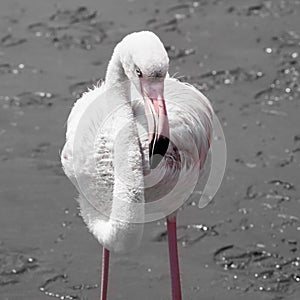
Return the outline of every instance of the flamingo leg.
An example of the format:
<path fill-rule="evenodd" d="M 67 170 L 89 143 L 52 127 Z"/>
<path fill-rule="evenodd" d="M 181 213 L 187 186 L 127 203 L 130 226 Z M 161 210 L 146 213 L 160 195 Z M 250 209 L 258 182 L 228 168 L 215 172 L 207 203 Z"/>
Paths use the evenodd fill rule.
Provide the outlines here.
<path fill-rule="evenodd" d="M 100 300 L 107 300 L 108 279 L 109 267 L 109 258 L 110 254 L 109 250 L 103 247 L 102 260 L 102 269 L 101 288 L 101 295 Z"/>
<path fill-rule="evenodd" d="M 171 276 L 172 296 L 172 300 L 182 300 L 181 289 L 180 275 L 179 266 L 178 249 L 177 242 L 177 238 L 176 217 L 176 213 L 175 215 L 169 216 L 167 218 L 168 243 L 169 249 L 170 268 Z"/>

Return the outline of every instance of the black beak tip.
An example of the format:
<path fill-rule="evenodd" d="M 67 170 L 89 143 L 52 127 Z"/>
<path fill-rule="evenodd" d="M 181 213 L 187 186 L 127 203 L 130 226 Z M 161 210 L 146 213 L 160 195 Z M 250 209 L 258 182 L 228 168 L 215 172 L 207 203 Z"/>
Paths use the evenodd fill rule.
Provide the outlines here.
<path fill-rule="evenodd" d="M 160 137 L 154 144 L 154 140 L 152 140 L 149 146 L 149 150 L 150 166 L 151 169 L 155 169 L 161 161 L 167 151 L 169 144 L 169 138 L 165 137 Z"/>

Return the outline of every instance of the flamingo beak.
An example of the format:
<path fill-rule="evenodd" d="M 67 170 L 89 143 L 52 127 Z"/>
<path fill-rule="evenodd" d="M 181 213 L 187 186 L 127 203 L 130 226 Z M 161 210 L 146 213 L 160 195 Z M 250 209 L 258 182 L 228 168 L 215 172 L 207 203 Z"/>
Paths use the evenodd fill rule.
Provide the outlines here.
<path fill-rule="evenodd" d="M 167 151 L 169 144 L 169 125 L 167 113 L 164 96 L 164 78 L 141 79 L 141 85 L 142 95 L 144 99 L 145 105 L 145 112 L 147 117 L 149 134 L 149 147 L 150 165 L 151 169 L 155 169 L 164 156 Z"/>

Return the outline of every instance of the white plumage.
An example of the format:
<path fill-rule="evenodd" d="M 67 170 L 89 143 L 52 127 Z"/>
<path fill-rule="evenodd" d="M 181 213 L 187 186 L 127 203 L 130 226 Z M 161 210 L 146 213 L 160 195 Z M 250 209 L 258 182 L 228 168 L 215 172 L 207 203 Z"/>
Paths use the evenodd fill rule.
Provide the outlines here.
<path fill-rule="evenodd" d="M 107 71 L 105 82 L 83 94 L 73 107 L 68 119 L 65 145 L 62 151 L 61 159 L 65 173 L 77 188 L 80 194 L 78 199 L 82 216 L 88 227 L 101 244 L 108 249 L 118 252 L 127 251 L 139 245 L 143 230 L 143 219 L 147 212 L 142 204 L 152 202 L 165 197 L 166 201 L 162 205 L 162 211 L 170 209 L 174 206 L 173 212 L 184 202 L 184 198 L 194 183 L 192 179 L 203 166 L 209 149 L 212 129 L 212 108 L 207 98 L 192 86 L 169 77 L 167 73 L 168 67 L 168 58 L 163 46 L 157 36 L 150 32 L 139 32 L 128 35 L 116 46 Z M 145 73 L 164 77 L 164 95 L 169 125 L 169 144 L 166 154 L 155 170 L 150 170 L 149 159 L 148 125 L 144 109 L 145 104 L 141 92 L 141 87 L 136 72 L 137 67 Z"/>

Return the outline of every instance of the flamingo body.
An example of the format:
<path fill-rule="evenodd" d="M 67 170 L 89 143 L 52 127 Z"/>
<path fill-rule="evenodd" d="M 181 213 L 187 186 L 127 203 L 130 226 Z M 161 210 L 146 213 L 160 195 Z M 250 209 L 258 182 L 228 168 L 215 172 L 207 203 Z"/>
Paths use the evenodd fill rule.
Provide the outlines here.
<path fill-rule="evenodd" d="M 105 115 L 104 110 L 111 111 L 112 103 L 104 103 L 111 100 L 100 96 L 105 94 L 105 84 L 87 92 L 75 103 L 68 120 L 67 126 L 66 143 L 62 152 L 62 162 L 65 172 L 78 189 L 77 180 L 83 180 L 75 177 L 74 168 L 81 169 L 80 176 L 85 177 L 89 183 L 90 195 L 95 194 L 88 199 L 82 193 L 78 198 L 82 216 L 91 232 L 95 235 L 99 242 L 107 248 L 116 252 L 125 252 L 138 245 L 142 236 L 143 224 L 132 224 L 109 219 L 103 212 L 111 209 L 113 200 L 114 174 L 114 166 L 116 162 L 113 155 L 114 133 L 118 126 L 111 124 L 115 122 L 119 124 L 121 111 L 117 111 L 118 116 L 112 116 L 109 128 L 100 128 L 103 121 L 100 117 Z M 144 189 L 141 181 L 141 188 L 137 187 L 133 197 L 125 192 L 124 199 L 131 197 L 132 202 L 151 202 L 157 200 L 172 188 L 175 179 L 180 171 L 184 174 L 181 183 L 182 188 L 177 190 L 185 192 L 188 187 L 191 172 L 201 169 L 204 164 L 209 149 L 212 126 L 212 109 L 209 102 L 205 96 L 189 84 L 180 82 L 173 78 L 166 78 L 165 83 L 165 94 L 170 126 L 170 140 L 177 146 L 177 150 L 170 145 L 164 159 L 155 174 L 159 177 L 164 174 L 163 178 L 157 185 Z M 86 141 L 82 144 L 80 157 L 74 158 L 72 149 L 78 124 L 85 111 L 93 103 L 93 113 L 87 121 L 89 130 L 85 133 Z M 140 141 L 136 148 L 132 150 L 134 158 L 133 166 L 142 177 L 141 172 L 146 169 L 148 153 L 147 136 L 140 134 L 137 130 L 136 142 Z M 133 115 L 139 115 L 140 121 L 142 116 L 143 100 L 132 86 L 132 100 L 134 98 Z M 93 165 L 89 165 L 91 158 L 96 155 L 99 160 L 99 170 L 92 170 Z M 98 138 L 101 142 L 95 149 L 92 145 L 100 129 L 102 133 Z M 124 140 L 124 149 L 128 148 L 128 141 Z M 182 196 L 178 192 L 175 196 L 179 200 Z M 193 147 L 192 140 L 197 147 L 197 152 Z M 132 210 L 131 215 L 139 212 Z M 92 204 L 90 199 L 94 199 Z"/>

